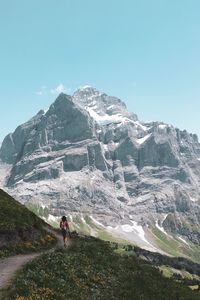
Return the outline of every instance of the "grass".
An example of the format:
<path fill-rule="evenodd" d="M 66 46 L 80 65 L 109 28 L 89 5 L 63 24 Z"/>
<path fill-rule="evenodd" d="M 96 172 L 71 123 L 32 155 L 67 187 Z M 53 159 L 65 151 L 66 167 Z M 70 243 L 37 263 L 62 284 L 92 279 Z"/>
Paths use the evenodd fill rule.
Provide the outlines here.
<path fill-rule="evenodd" d="M 156 241 L 161 250 L 162 250 L 170 254 L 171 255 L 175 256 L 179 256 L 180 254 L 180 243 L 171 238 L 167 236 L 161 231 L 156 227 L 152 227 L 151 230 L 155 237 L 156 237 Z"/>
<path fill-rule="evenodd" d="M 188 245 L 187 245 L 181 241 L 175 236 L 169 237 L 161 231 L 156 227 L 151 227 L 151 232 L 152 232 L 156 242 L 160 249 L 169 254 L 176 257 L 179 256 L 187 257 L 187 258 L 191 259 L 195 262 L 200 263 L 200 247 L 197 245 L 195 245 L 188 241 Z"/>
<path fill-rule="evenodd" d="M 159 269 L 163 275 L 164 277 L 171 278 L 173 274 L 173 272 L 171 268 L 164 265 L 163 265 L 159 267 Z"/>
<path fill-rule="evenodd" d="M 86 223 L 84 223 L 84 222 L 79 215 L 75 215 L 77 216 L 73 216 L 73 221 L 72 225 L 73 223 L 76 227 L 78 231 L 79 232 L 83 234 L 90 235 L 90 230 Z"/>
<path fill-rule="evenodd" d="M 49 211 L 47 207 L 44 207 L 43 209 L 43 207 L 39 205 L 39 203 L 28 202 L 27 204 L 26 202 L 26 207 L 36 215 L 41 218 L 49 219 L 48 218 L 49 214 Z"/>
<path fill-rule="evenodd" d="M 78 237 L 74 239 L 73 245 L 69 250 L 60 249 L 45 255 L 37 259 L 25 266 L 25 268 L 18 273 L 16 278 L 11 287 L 6 291 L 7 295 L 1 300 L 71 300 L 87 300 L 92 299 L 99 300 L 111 299 L 128 300 L 178 300 L 196 300 L 200 299 L 200 295 L 197 291 L 195 292 L 171 279 L 164 277 L 158 269 L 132 255 L 122 255 L 116 252 L 111 243 L 90 237 L 82 238 Z"/>
<path fill-rule="evenodd" d="M 200 283 L 200 276 L 195 275 L 190 273 L 183 269 L 181 270 L 176 269 L 169 266 L 164 265 L 160 265 L 162 266 L 159 266 L 159 270 L 163 272 L 161 273 L 166 277 L 171 278 L 174 274 L 178 274 L 184 279 L 190 279 L 188 280 L 198 279 Z"/>
<path fill-rule="evenodd" d="M 40 219 L 33 213 L 29 211 L 26 207 L 15 200 L 5 192 L 2 190 L 0 190 L 0 231 L 12 230 L 19 229 L 26 229 L 30 227 L 30 226 L 34 226 L 39 229 L 44 225 L 44 222 Z"/>
<path fill-rule="evenodd" d="M 75 230 L 76 231 L 79 233 L 90 236 L 91 235 L 95 235 L 95 237 L 97 237 L 103 240 L 108 241 L 122 243 L 127 244 L 127 240 L 126 242 L 125 240 L 120 238 L 119 236 L 113 235 L 104 229 L 104 227 L 99 225 L 94 222 L 90 216 L 86 215 L 82 217 L 79 216 L 81 215 L 77 215 L 72 217 L 72 221 L 70 223 L 70 227 L 71 231 Z"/>
<path fill-rule="evenodd" d="M 189 286 L 192 290 L 198 290 L 199 286 L 200 285 L 193 285 Z"/>
<path fill-rule="evenodd" d="M 88 225 L 96 232 L 96 237 L 97 237 L 103 240 L 108 241 L 122 243 L 127 244 L 127 240 L 126 242 L 125 240 L 120 238 L 119 236 L 113 235 L 104 229 L 104 227 L 97 224 L 88 216 L 85 216 L 85 220 Z"/>
<path fill-rule="evenodd" d="M 15 200 L 5 192 L 2 190 L 0 190 L 0 239 L 1 243 L 0 250 L 0 258 L 20 253 L 26 253 L 38 251 L 43 249 L 47 249 L 51 247 L 56 243 L 56 239 L 43 228 L 48 225 L 42 220 L 36 216 L 33 212 L 29 211 L 26 207 Z"/>

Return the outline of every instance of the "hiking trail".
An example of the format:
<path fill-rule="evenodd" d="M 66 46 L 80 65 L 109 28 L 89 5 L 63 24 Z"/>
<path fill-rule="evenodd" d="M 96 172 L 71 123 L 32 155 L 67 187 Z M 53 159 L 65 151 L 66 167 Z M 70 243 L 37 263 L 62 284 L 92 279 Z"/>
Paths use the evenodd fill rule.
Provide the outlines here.
<path fill-rule="evenodd" d="M 55 231 L 53 229 L 45 228 L 47 232 L 48 232 L 55 236 L 57 240 L 56 246 L 48 250 L 41 251 L 36 253 L 24 254 L 22 254 L 11 256 L 7 258 L 0 260 L 0 289 L 7 287 L 11 282 L 14 278 L 17 271 L 22 268 L 25 264 L 40 256 L 45 253 L 48 253 L 52 251 L 56 248 L 59 247 L 63 247 L 63 239 L 61 234 L 59 234 Z M 67 247 L 69 247 L 72 243 L 69 239 L 67 242 Z"/>

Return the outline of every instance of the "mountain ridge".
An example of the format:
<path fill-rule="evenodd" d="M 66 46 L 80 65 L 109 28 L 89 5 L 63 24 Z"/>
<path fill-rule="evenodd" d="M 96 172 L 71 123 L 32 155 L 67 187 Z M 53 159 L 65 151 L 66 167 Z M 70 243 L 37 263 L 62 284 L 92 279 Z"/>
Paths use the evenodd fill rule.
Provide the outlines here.
<path fill-rule="evenodd" d="M 200 191 L 200 146 L 197 135 L 190 134 L 162 122 L 141 122 L 134 113 L 129 113 L 123 101 L 100 92 L 93 88 L 88 86 L 78 90 L 71 96 L 61 93 L 49 108 L 47 112 L 41 111 L 29 121 L 17 127 L 14 133 L 5 137 L 0 150 L 1 168 L 8 163 L 11 169 L 8 173 L 8 179 L 4 186 L 10 192 L 23 202 L 36 200 L 43 205 L 47 206 L 51 213 L 56 216 L 84 211 L 89 211 L 102 225 L 115 228 L 116 224 L 127 225 L 132 235 L 137 234 L 131 221 L 136 222 L 137 226 L 142 226 L 143 234 L 147 236 L 148 226 L 155 226 L 159 231 L 161 227 L 169 234 L 179 234 L 196 245 L 200 245 L 200 233 L 199 229 L 200 217 L 199 195 Z M 145 243 L 141 240 L 139 246 Z"/>

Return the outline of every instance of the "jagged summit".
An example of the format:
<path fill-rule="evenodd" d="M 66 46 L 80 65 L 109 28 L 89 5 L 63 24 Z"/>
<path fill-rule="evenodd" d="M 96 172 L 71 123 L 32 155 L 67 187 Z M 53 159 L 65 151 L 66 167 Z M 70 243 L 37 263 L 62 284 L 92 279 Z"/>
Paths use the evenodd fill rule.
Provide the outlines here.
<path fill-rule="evenodd" d="M 74 98 L 72 99 L 78 99 L 80 101 L 81 98 L 81 104 L 85 103 L 87 106 L 87 102 L 90 102 L 91 99 L 96 96 L 100 96 L 102 93 L 95 88 L 87 85 L 83 86 L 77 89 L 74 93 L 72 97 Z"/>
<path fill-rule="evenodd" d="M 96 88 L 89 85 L 82 85 L 84 86 L 80 86 L 74 93 L 74 94 L 77 93 L 85 93 L 86 95 L 86 93 L 90 94 L 88 93 L 95 94 L 101 94 L 101 92 L 96 89 Z"/>
<path fill-rule="evenodd" d="M 117 98 L 112 96 L 108 96 L 107 94 L 99 92 L 97 89 L 90 86 L 84 86 L 77 90 L 73 95 L 73 101 L 88 111 L 91 117 L 95 119 L 97 123 L 103 125 L 113 123 L 118 123 L 130 121 L 137 121 L 138 119 L 136 115 L 132 113 L 129 113 L 124 102 Z"/>

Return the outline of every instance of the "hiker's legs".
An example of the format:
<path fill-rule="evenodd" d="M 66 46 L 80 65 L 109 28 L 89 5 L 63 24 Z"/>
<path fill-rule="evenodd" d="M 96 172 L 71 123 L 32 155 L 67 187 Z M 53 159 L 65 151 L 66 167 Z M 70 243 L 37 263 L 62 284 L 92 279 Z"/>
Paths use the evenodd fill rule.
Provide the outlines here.
<path fill-rule="evenodd" d="M 68 229 L 65 233 L 65 239 L 64 244 L 66 247 L 66 245 L 70 239 L 70 233 Z"/>
<path fill-rule="evenodd" d="M 62 229 L 63 241 L 65 247 L 66 244 L 66 230 Z"/>

